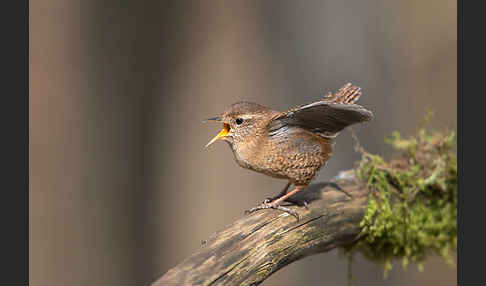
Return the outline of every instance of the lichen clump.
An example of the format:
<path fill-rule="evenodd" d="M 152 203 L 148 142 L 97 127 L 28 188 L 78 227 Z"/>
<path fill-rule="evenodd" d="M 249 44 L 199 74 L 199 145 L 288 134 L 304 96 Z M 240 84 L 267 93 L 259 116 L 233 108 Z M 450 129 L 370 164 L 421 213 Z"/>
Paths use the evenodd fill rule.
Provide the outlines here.
<path fill-rule="evenodd" d="M 393 260 L 401 259 L 404 269 L 410 263 L 416 263 L 419 269 L 423 268 L 423 262 L 428 254 L 437 254 L 449 263 L 453 263 L 450 251 L 456 250 L 457 240 L 457 162 L 455 154 L 455 132 L 444 133 L 428 133 L 425 128 L 420 128 L 417 136 L 405 139 L 396 131 L 385 141 L 402 153 L 399 157 L 387 162 L 380 157 L 361 150 L 362 158 L 356 172 L 357 176 L 366 183 L 371 191 L 365 215 L 361 223 L 362 231 L 360 235 L 361 239 L 349 250 L 358 251 L 370 260 L 384 263 L 385 275 L 391 269 Z"/>

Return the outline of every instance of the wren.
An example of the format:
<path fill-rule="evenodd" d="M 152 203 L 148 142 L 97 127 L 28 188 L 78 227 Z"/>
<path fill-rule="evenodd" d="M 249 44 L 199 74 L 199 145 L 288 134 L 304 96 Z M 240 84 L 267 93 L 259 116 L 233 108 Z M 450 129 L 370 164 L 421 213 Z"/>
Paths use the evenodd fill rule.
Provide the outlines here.
<path fill-rule="evenodd" d="M 226 141 L 232 149 L 236 161 L 240 166 L 275 178 L 285 179 L 289 182 L 280 194 L 272 199 L 267 199 L 261 204 L 245 212 L 249 213 L 265 209 L 275 209 L 289 213 L 299 219 L 298 213 L 292 209 L 281 206 L 282 202 L 287 201 L 292 196 L 306 187 L 331 157 L 333 146 L 333 139 L 345 128 L 353 124 L 369 121 L 373 118 L 373 113 L 360 105 L 354 104 L 361 96 L 361 89 L 349 83 L 340 88 L 336 93 L 330 93 L 319 101 L 297 107 L 284 112 L 280 112 L 252 102 L 240 102 L 230 105 L 220 116 L 207 119 L 223 122 L 223 129 L 205 146 L 207 147 L 218 140 Z M 287 193 L 290 185 L 294 185 L 294 189 Z"/>

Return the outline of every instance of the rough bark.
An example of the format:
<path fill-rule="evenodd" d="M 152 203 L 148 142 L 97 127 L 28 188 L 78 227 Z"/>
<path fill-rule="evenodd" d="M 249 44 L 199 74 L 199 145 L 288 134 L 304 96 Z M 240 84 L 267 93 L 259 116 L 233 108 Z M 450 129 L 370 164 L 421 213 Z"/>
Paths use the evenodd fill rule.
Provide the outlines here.
<path fill-rule="evenodd" d="M 330 182 L 310 185 L 307 189 L 295 195 L 296 199 L 308 202 L 308 208 L 301 206 L 290 206 L 300 214 L 301 218 L 298 222 L 295 217 L 275 210 L 265 210 L 244 216 L 222 230 L 214 234 L 202 245 L 201 249 L 170 270 L 152 285 L 258 285 L 273 273 L 287 265 L 306 256 L 329 251 L 341 245 L 352 243 L 356 240 L 361 228 L 359 224 L 364 215 L 369 191 L 354 175 L 354 171 L 342 172 Z"/>

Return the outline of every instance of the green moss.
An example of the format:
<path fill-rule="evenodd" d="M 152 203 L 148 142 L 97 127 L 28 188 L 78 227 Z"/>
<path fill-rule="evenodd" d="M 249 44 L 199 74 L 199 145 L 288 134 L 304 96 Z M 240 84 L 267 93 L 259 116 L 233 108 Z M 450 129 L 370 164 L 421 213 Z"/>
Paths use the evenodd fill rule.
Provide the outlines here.
<path fill-rule="evenodd" d="M 438 255 L 448 262 L 453 263 L 450 254 L 456 249 L 457 237 L 457 163 L 455 153 L 455 133 L 430 133 L 422 126 L 415 137 L 404 138 L 397 132 L 392 133 L 391 137 L 384 140 L 402 153 L 399 157 L 387 162 L 379 156 L 368 153 L 361 149 L 362 159 L 356 171 L 357 176 L 367 184 L 371 191 L 365 215 L 361 223 L 362 231 L 360 235 L 361 239 L 355 244 L 343 250 L 348 253 L 360 252 L 367 258 L 373 261 L 383 263 L 385 274 L 391 269 L 395 260 L 401 260 L 402 267 L 406 268 L 409 263 L 416 263 L 420 270 L 423 269 L 423 262 L 430 253 Z"/>

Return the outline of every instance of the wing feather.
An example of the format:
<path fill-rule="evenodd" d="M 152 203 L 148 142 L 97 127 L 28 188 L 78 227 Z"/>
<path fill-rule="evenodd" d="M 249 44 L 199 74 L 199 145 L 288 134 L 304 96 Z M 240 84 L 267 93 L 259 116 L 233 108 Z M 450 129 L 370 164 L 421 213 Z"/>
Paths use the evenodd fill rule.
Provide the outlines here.
<path fill-rule="evenodd" d="M 344 128 L 353 124 L 369 121 L 373 118 L 372 112 L 359 105 L 353 103 L 361 96 L 361 89 L 350 84 L 346 84 L 336 93 L 327 97 L 320 101 L 298 107 L 276 115 L 269 123 L 269 129 L 270 135 L 278 134 L 282 131 L 289 128 L 299 127 L 321 135 L 321 136 L 333 138 Z"/>

